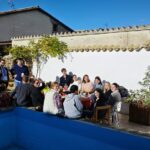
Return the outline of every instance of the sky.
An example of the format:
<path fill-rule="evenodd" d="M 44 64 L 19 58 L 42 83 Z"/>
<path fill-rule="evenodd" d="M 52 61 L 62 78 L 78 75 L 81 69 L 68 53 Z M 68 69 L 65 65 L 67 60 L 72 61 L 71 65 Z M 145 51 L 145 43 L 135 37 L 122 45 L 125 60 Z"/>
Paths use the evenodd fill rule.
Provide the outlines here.
<path fill-rule="evenodd" d="M 86 30 L 91 29 L 106 28 L 117 27 L 128 26 L 143 25 L 150 24 L 150 0 L 11 0 L 14 1 L 15 9 L 16 9 L 35 6 L 39 6 L 58 19 L 68 26 L 75 30 Z M 12 10 L 8 1 L 12 1 L 10 0 L 0 0 L 0 11 L 5 11 Z"/>

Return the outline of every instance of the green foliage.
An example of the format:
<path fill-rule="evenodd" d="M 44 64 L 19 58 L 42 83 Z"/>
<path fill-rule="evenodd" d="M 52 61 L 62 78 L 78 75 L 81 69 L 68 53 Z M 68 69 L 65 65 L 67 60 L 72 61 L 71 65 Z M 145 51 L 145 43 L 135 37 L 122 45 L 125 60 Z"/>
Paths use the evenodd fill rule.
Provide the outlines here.
<path fill-rule="evenodd" d="M 133 101 L 131 102 L 136 101 L 141 101 L 145 104 L 143 105 L 150 105 L 150 67 L 148 67 L 147 72 L 146 70 L 145 76 L 142 81 L 139 82 L 140 86 L 141 84 L 141 88 L 140 90 L 130 91 L 130 95 L 128 99 L 127 100 L 128 102 Z"/>
<path fill-rule="evenodd" d="M 42 50 L 43 54 L 43 55 L 48 56 L 50 55 L 52 57 L 57 57 L 57 56 L 61 57 L 65 56 L 65 53 L 68 52 L 69 52 L 67 46 L 64 42 L 59 41 L 58 38 L 54 37 L 44 36 L 46 37 L 43 37 L 39 40 L 37 44 L 38 44 L 38 47 Z"/>
<path fill-rule="evenodd" d="M 45 64 L 50 56 L 53 57 L 64 58 L 66 53 L 70 52 L 69 51 L 67 46 L 65 42 L 59 41 L 59 39 L 55 37 L 45 36 L 44 36 L 36 42 L 32 40 L 32 41 L 29 42 L 28 46 L 15 46 L 9 49 L 9 52 L 12 54 L 13 58 L 22 58 L 26 60 L 30 60 L 29 59 L 35 62 L 36 62 L 37 68 L 37 75 L 35 76 L 40 76 L 41 68 L 42 70 L 42 65 Z"/>
<path fill-rule="evenodd" d="M 18 58 L 22 58 L 26 60 L 32 60 L 32 56 L 33 57 L 29 48 L 25 46 L 15 46 L 8 49 L 9 53 L 10 52 L 14 59 Z"/>

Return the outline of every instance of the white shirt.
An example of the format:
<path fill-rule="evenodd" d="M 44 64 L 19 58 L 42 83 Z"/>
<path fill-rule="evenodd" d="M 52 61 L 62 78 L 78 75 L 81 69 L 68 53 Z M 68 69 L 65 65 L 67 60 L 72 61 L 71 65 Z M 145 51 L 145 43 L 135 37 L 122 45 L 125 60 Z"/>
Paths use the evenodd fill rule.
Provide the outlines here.
<path fill-rule="evenodd" d="M 77 118 L 81 117 L 82 112 L 83 108 L 83 106 L 80 100 L 80 96 L 78 95 L 72 94 L 68 94 L 65 99 L 64 104 L 63 102 L 64 107 L 65 115 L 66 116 L 69 118 Z M 76 108 L 75 106 L 76 104 Z"/>
<path fill-rule="evenodd" d="M 68 89 L 70 91 L 71 86 L 73 85 L 77 85 L 78 86 L 78 90 L 81 90 L 81 83 L 80 85 L 79 81 L 75 81 L 71 84 L 70 85 Z"/>
<path fill-rule="evenodd" d="M 43 108 L 43 112 L 47 113 L 56 114 L 58 113 L 58 109 L 54 100 L 54 97 L 57 93 L 58 92 L 52 89 L 50 91 L 45 94 L 44 104 Z"/>

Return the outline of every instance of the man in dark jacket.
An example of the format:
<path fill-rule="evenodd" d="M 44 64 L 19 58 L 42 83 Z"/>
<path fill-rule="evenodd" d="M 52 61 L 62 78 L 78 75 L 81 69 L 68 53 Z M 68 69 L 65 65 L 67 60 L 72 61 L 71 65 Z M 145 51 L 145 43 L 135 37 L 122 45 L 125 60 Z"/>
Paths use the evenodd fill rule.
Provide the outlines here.
<path fill-rule="evenodd" d="M 34 84 L 33 84 L 31 93 L 32 103 L 34 107 L 39 107 L 41 110 L 43 108 L 44 98 L 44 93 L 42 93 L 42 91 L 45 87 L 45 83 L 40 79 L 36 79 L 34 82 Z"/>
<path fill-rule="evenodd" d="M 6 88 L 8 87 L 9 79 L 9 75 L 8 70 L 5 66 L 5 61 L 6 60 L 2 59 L 0 61 L 0 85 L 2 89 L 3 87 L 2 88 L 3 84 L 5 89 Z"/>
<path fill-rule="evenodd" d="M 16 97 L 17 101 L 16 102 L 17 106 L 25 106 L 27 107 L 32 106 L 31 96 L 31 92 L 32 88 L 31 84 L 29 84 L 29 77 L 24 75 L 22 78 L 22 82 L 17 86 L 16 86 L 14 91 L 12 92 L 11 97 L 17 96 Z"/>
<path fill-rule="evenodd" d="M 63 74 L 61 78 L 60 79 L 60 86 L 64 88 L 64 86 L 70 87 L 68 86 L 70 85 L 72 81 L 72 77 L 69 75 L 67 75 L 67 71 L 64 67 L 63 69 L 61 69 L 62 74 Z"/>

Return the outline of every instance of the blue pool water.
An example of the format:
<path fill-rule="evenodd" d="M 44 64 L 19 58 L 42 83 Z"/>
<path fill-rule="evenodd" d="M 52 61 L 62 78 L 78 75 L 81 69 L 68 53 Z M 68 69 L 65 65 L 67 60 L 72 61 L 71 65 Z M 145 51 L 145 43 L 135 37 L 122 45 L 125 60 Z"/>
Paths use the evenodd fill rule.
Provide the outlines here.
<path fill-rule="evenodd" d="M 69 150 L 75 150 L 79 149 L 92 150 L 96 150 L 100 149 L 111 150 L 127 149 L 129 150 L 140 149 L 144 150 L 145 149 L 149 149 L 150 145 L 150 138 L 147 138 L 118 131 L 110 129 L 102 128 L 92 124 L 87 123 L 77 120 L 71 120 L 67 119 L 59 118 L 55 116 L 48 115 L 38 112 L 36 112 L 22 108 L 17 108 L 10 111 L 4 112 L 0 112 L 0 150 L 58 150 L 62 149 Z"/>
<path fill-rule="evenodd" d="M 9 147 L 5 150 L 23 150 L 20 148 L 14 147 L 10 147 L 9 149 Z"/>

